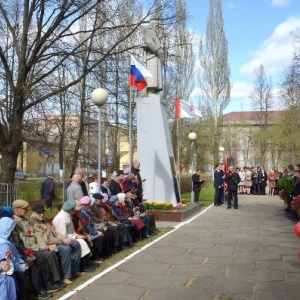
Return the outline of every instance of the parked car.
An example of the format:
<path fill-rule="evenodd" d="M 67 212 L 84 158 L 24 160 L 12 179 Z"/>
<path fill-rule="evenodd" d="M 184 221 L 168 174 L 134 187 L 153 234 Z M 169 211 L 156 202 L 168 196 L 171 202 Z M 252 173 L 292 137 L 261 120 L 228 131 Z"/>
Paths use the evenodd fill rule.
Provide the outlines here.
<path fill-rule="evenodd" d="M 27 180 L 28 176 L 27 173 L 23 172 L 21 171 L 23 170 L 17 169 L 16 168 L 14 179 L 17 180 Z"/>

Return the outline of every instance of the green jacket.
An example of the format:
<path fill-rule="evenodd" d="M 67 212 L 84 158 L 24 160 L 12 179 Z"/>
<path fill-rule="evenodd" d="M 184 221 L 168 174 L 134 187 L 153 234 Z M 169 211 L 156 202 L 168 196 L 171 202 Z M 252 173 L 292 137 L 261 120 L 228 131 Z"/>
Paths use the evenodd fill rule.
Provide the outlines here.
<path fill-rule="evenodd" d="M 34 228 L 26 217 L 20 217 L 14 214 L 14 219 L 16 223 L 16 225 L 15 229 L 16 229 L 26 248 L 30 249 L 34 251 L 39 251 L 41 246 L 45 246 L 46 245 L 42 238 L 35 234 Z"/>

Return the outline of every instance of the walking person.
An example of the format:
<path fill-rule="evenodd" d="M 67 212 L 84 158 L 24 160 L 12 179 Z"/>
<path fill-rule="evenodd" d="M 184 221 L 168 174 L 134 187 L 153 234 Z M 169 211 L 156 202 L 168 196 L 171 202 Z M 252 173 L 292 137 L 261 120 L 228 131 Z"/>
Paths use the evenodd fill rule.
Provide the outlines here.
<path fill-rule="evenodd" d="M 197 169 L 195 173 L 192 176 L 192 187 L 194 194 L 194 202 L 198 202 L 199 200 L 200 193 L 201 189 L 201 185 L 204 183 L 204 179 L 200 179 L 201 173 L 200 169 Z"/>
<path fill-rule="evenodd" d="M 219 206 L 223 204 L 222 199 L 222 191 L 223 183 L 223 178 L 221 170 L 222 165 L 221 163 L 217 163 L 216 166 L 216 168 L 214 172 L 214 183 L 215 191 L 214 202 L 214 206 Z"/>
<path fill-rule="evenodd" d="M 231 207 L 231 202 L 233 199 L 233 204 L 235 209 L 238 209 L 238 199 L 237 195 L 238 185 L 239 184 L 241 180 L 239 175 L 238 173 L 234 171 L 234 167 L 233 166 L 229 166 L 229 171 L 225 176 L 225 180 L 227 181 L 228 197 L 227 209 L 230 209 Z"/>
<path fill-rule="evenodd" d="M 48 177 L 42 182 L 41 189 L 41 195 L 43 199 L 45 202 L 46 208 L 52 208 L 52 203 L 55 198 L 55 189 L 54 178 L 54 174 L 52 173 L 48 175 Z"/>

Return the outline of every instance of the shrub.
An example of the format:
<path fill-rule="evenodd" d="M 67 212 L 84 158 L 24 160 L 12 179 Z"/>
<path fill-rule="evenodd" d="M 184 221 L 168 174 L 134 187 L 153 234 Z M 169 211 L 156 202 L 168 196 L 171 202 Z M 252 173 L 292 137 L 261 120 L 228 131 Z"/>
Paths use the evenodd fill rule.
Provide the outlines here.
<path fill-rule="evenodd" d="M 278 185 L 280 189 L 285 191 L 286 195 L 288 195 L 292 194 L 295 188 L 295 182 L 293 178 L 289 176 L 282 176 L 278 181 Z"/>
<path fill-rule="evenodd" d="M 186 175 L 181 175 L 180 178 L 181 192 L 182 194 L 191 192 L 192 190 L 192 181 L 191 179 L 192 175 L 190 174 L 184 174 Z M 202 183 L 202 187 L 210 185 L 212 183 L 211 180 L 211 176 L 208 174 L 202 174 L 201 177 L 201 179 L 205 179 L 205 181 L 203 185 Z"/>

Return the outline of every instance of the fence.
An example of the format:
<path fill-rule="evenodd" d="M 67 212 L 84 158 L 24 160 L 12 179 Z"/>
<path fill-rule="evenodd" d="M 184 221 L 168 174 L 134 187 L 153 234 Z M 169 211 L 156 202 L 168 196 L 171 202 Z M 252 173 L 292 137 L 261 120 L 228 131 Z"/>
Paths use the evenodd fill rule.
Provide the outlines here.
<path fill-rule="evenodd" d="M 17 197 L 18 185 L 16 184 L 0 183 L 0 207 L 5 206 L 11 206 L 12 202 L 17 199 Z"/>

